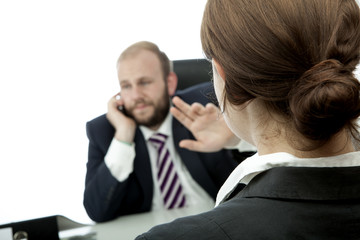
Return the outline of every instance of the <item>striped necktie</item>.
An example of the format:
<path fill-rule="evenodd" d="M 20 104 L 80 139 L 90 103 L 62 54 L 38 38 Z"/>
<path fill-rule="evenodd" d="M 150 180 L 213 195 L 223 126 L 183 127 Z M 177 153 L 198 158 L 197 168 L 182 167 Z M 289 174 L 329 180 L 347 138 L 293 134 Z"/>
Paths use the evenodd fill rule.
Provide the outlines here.
<path fill-rule="evenodd" d="M 157 176 L 160 188 L 161 195 L 163 199 L 165 207 L 168 209 L 183 207 L 185 204 L 185 195 L 183 189 L 181 185 L 180 180 L 174 166 L 173 161 L 170 156 L 169 151 L 166 147 L 165 143 L 167 136 L 160 133 L 156 133 L 148 140 L 153 144 L 157 150 L 158 154 L 157 163 L 156 161 L 157 169 Z"/>

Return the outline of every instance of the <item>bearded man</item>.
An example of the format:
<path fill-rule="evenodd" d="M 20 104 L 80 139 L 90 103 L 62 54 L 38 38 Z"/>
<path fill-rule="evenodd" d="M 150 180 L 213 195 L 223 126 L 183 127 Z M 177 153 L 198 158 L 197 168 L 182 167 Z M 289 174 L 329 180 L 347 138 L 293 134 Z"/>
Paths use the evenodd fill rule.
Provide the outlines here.
<path fill-rule="evenodd" d="M 171 97 L 178 96 L 189 104 L 196 102 L 206 105 L 209 101 L 208 93 L 214 91 L 210 83 L 204 83 L 176 92 L 178 77 L 172 70 L 172 65 L 165 53 L 161 51 L 154 43 L 144 41 L 133 44 L 122 52 L 117 62 L 117 68 L 120 91 L 109 100 L 107 113 L 87 122 L 86 127 L 89 144 L 86 180 L 84 195 L 84 206 L 90 218 L 96 222 L 108 221 L 123 215 L 151 211 L 161 209 L 170 209 L 199 204 L 207 204 L 211 209 L 214 205 L 214 200 L 218 191 L 228 176 L 237 165 L 231 151 L 222 149 L 217 152 L 205 153 L 191 151 L 179 147 L 180 140 L 193 138 L 189 130 L 170 114 Z"/>

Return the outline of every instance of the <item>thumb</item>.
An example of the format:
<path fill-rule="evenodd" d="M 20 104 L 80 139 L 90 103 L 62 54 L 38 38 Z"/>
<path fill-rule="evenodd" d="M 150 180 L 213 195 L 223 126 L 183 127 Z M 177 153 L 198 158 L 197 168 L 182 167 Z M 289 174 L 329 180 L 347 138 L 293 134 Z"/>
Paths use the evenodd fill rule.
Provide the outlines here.
<path fill-rule="evenodd" d="M 183 148 L 193 151 L 204 152 L 204 148 L 203 144 L 195 140 L 184 140 L 180 141 L 179 145 L 182 149 Z"/>

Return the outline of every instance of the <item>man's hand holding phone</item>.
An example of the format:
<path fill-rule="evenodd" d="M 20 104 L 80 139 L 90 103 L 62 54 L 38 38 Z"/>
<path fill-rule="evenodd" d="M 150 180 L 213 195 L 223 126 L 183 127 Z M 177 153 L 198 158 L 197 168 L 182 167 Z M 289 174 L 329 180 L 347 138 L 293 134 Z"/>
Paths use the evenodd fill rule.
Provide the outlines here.
<path fill-rule="evenodd" d="M 117 140 L 129 143 L 132 143 L 134 138 L 136 126 L 136 124 L 134 120 L 126 115 L 126 111 L 124 105 L 124 101 L 122 100 L 120 92 L 119 92 L 111 98 L 108 102 L 108 111 L 106 115 L 106 116 L 109 121 L 113 126 L 115 129 L 115 136 L 114 136 Z"/>

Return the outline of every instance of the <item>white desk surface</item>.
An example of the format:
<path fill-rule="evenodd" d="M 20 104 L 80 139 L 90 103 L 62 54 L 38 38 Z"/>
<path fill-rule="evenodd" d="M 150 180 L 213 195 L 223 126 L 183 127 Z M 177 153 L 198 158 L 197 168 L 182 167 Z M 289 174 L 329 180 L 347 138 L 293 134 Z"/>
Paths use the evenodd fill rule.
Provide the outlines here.
<path fill-rule="evenodd" d="M 123 216 L 111 221 L 104 223 L 99 223 L 92 226 L 91 229 L 96 232 L 96 240 L 133 240 L 137 236 L 149 230 L 153 226 L 168 222 L 180 217 L 197 214 L 205 211 L 210 210 L 208 206 L 196 206 L 192 207 L 188 207 L 179 209 L 159 211 L 154 211 L 146 213 L 135 214 L 126 216 Z"/>

